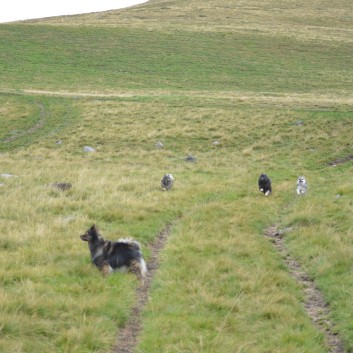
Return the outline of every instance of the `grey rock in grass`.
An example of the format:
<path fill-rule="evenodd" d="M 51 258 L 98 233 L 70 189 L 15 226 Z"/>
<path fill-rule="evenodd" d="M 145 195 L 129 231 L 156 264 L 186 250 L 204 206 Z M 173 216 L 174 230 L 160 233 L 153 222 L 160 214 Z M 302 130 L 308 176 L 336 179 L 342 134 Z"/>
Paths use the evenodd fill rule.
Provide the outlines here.
<path fill-rule="evenodd" d="M 97 151 L 93 148 L 89 146 L 84 146 L 83 151 L 88 153 L 92 153 Z"/>
<path fill-rule="evenodd" d="M 71 215 L 64 217 L 63 217 L 59 220 L 63 223 L 67 223 L 65 224 L 72 222 L 76 220 L 76 217 L 74 216 L 69 216 Z"/>
<path fill-rule="evenodd" d="M 15 177 L 17 176 L 12 174 L 6 173 L 2 173 L 4 174 L 0 174 L 0 177 L 7 179 L 10 178 Z"/>
<path fill-rule="evenodd" d="M 164 147 L 163 143 L 159 141 L 159 142 L 156 143 L 155 146 L 157 149 L 162 149 Z"/>
<path fill-rule="evenodd" d="M 57 183 L 52 183 L 48 185 L 59 190 L 64 191 L 71 189 L 72 185 L 71 183 L 61 182 Z"/>
<path fill-rule="evenodd" d="M 196 163 L 197 161 L 197 160 L 194 156 L 190 155 L 188 155 L 185 159 L 185 161 L 192 163 Z"/>

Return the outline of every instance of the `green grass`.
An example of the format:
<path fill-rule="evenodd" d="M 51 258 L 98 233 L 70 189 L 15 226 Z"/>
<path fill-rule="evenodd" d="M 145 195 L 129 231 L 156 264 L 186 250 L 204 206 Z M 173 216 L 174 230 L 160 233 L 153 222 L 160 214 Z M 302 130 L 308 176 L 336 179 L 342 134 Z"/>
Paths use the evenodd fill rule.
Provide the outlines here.
<path fill-rule="evenodd" d="M 173 223 L 172 233 L 161 255 L 161 265 L 152 283 L 149 302 L 143 312 L 143 329 L 135 352 L 164 352 L 328 352 L 323 335 L 313 325 L 303 307 L 304 294 L 263 232 L 271 224 L 294 229 L 284 237 L 289 251 L 315 280 L 330 307 L 335 328 L 342 338 L 347 352 L 353 351 L 351 310 L 353 285 L 351 240 L 352 230 L 352 160 L 333 167 L 328 163 L 353 154 L 352 135 L 353 119 L 351 47 L 351 4 L 335 1 L 328 3 L 252 1 L 246 5 L 216 0 L 207 2 L 154 0 L 139 7 L 106 13 L 0 25 L 0 173 L 11 173 L 16 177 L 0 180 L 0 232 L 0 352 L 107 352 L 114 346 L 118 332 L 125 323 L 135 302 L 136 278 L 118 273 L 104 280 L 90 262 L 87 246 L 78 237 L 95 222 L 107 238 L 133 237 L 140 241 L 146 260 L 150 258 L 149 246 L 166 223 Z M 268 173 L 273 182 L 274 194 L 267 199 L 257 191 L 257 178 L 262 171 Z M 295 194 L 295 183 L 298 175 L 306 175 L 309 185 L 308 195 L 299 198 Z M 175 176 L 175 185 L 170 192 L 160 192 L 160 179 L 167 171 Z M 54 182 L 70 182 L 74 186 L 68 192 L 60 192 L 47 185 Z M 82 152 L 85 145 L 93 146 L 98 152 L 89 155 Z M 186 163 L 185 158 L 189 153 L 197 157 L 197 163 Z M 161 140 L 165 147 L 159 150 L 154 147 Z"/>
<path fill-rule="evenodd" d="M 136 352 L 211 352 L 220 351 L 231 352 L 235 349 L 254 352 L 280 352 L 284 349 L 289 352 L 324 352 L 321 335 L 314 331 L 311 324 L 305 316 L 300 303 L 301 297 L 294 282 L 289 276 L 269 243 L 256 232 L 256 224 L 249 226 L 249 217 L 254 216 L 254 223 L 262 222 L 266 223 L 266 219 L 259 209 L 238 211 L 239 200 L 234 200 L 233 204 L 225 206 L 223 201 L 214 201 L 199 206 L 184 220 L 182 225 L 175 233 L 163 256 L 164 266 L 159 277 L 154 284 L 152 297 L 144 317 L 145 324 L 143 337 Z M 240 222 L 248 223 L 245 227 L 238 226 Z M 170 263 L 169 258 L 176 259 L 177 263 Z"/>
<path fill-rule="evenodd" d="M 41 97 L 24 96 L 21 94 L 2 94 L 0 97 L 1 110 L 0 111 L 0 118 L 2 123 L 0 127 L 0 151 L 10 151 L 14 149 L 25 147 L 35 143 L 40 140 L 43 136 L 47 136 L 53 139 L 64 131 L 67 133 L 68 129 L 78 119 L 79 114 L 73 103 L 66 99 Z"/>
<path fill-rule="evenodd" d="M 23 89 L 27 88 L 59 90 L 68 90 L 113 91 L 119 89 L 169 89 L 229 91 L 234 90 L 276 92 L 305 92 L 318 91 L 328 93 L 334 93 L 352 84 L 352 68 L 346 66 L 352 51 L 348 45 L 338 43 L 334 48 L 328 42 L 308 43 L 284 36 L 275 38 L 271 36 L 265 37 L 253 34 L 186 32 L 165 33 L 161 31 L 150 31 L 120 28 L 114 29 L 82 27 L 77 28 L 65 27 L 56 28 L 45 26 L 1 25 L 0 34 L 3 39 L 0 46 L 0 71 L 3 78 L 1 86 L 6 88 L 11 81 L 11 88 Z"/>

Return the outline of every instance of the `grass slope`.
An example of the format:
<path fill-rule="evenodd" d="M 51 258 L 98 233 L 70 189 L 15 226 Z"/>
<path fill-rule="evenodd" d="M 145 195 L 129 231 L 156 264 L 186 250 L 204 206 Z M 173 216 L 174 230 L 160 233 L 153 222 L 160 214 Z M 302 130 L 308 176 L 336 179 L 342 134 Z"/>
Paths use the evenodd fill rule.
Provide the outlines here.
<path fill-rule="evenodd" d="M 284 238 L 290 252 L 316 281 L 332 311 L 332 318 L 348 352 L 353 350 L 352 321 L 350 315 L 352 304 L 352 164 L 348 157 L 353 154 L 351 134 L 353 122 L 351 38 L 348 34 L 352 29 L 351 4 L 334 1 L 297 2 L 253 1 L 244 3 L 155 0 L 141 6 L 125 10 L 16 24 L 0 25 L 0 150 L 0 173 L 12 173 L 15 177 L 1 179 L 0 302 L 0 352 L 107 352 L 114 345 L 117 331 L 125 324 L 135 300 L 136 278 L 119 273 L 104 280 L 90 263 L 87 247 L 77 237 L 95 221 L 108 239 L 133 236 L 141 242 L 145 256 L 149 258 L 149 245 L 166 223 L 173 222 L 173 232 L 162 257 L 162 264 L 152 285 L 151 298 L 143 314 L 143 328 L 136 352 L 328 352 L 323 335 L 315 329 L 303 308 L 303 293 L 263 233 L 266 227 L 275 223 L 282 227 L 294 227 Z M 257 191 L 257 178 L 261 172 L 267 172 L 273 181 L 274 193 L 267 199 Z M 303 173 L 309 181 L 309 194 L 299 199 L 294 192 L 296 177 Z M 162 193 L 158 184 L 166 171 L 175 175 L 175 186 L 170 192 Z M 54 182 L 70 182 L 74 186 L 68 192 L 61 192 L 47 185 Z M 85 144 L 98 149 L 94 154 L 83 154 Z M 185 158 L 189 153 L 197 157 L 197 163 L 186 163 Z M 329 163 L 347 157 L 347 161 L 334 167 Z M 160 140 L 166 146 L 160 151 L 153 146 Z"/>

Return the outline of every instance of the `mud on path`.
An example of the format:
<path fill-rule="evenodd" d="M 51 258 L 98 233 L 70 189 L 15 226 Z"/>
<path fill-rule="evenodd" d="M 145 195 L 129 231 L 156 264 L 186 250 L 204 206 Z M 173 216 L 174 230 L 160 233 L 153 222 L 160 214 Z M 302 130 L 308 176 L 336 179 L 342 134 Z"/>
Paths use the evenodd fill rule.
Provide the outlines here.
<path fill-rule="evenodd" d="M 314 281 L 305 271 L 299 263 L 290 256 L 283 240 L 283 234 L 290 231 L 291 228 L 280 230 L 279 231 L 275 225 L 266 229 L 264 235 L 272 239 L 275 248 L 282 256 L 288 268 L 290 273 L 303 288 L 305 296 L 305 301 L 304 306 L 307 313 L 311 319 L 315 327 L 324 334 L 328 348 L 328 352 L 333 353 L 345 353 L 342 342 L 335 331 L 333 323 L 329 320 L 330 314 L 330 310 L 327 303 L 325 301 L 322 294 L 316 286 Z"/>
<path fill-rule="evenodd" d="M 130 317 L 126 324 L 119 332 L 116 344 L 112 351 L 114 353 L 133 353 L 136 345 L 138 336 L 141 330 L 141 313 L 145 305 L 148 301 L 149 295 L 149 289 L 155 273 L 159 266 L 159 254 L 166 244 L 167 239 L 171 232 L 171 224 L 167 224 L 165 227 L 157 236 L 151 247 L 151 257 L 147 265 L 148 271 L 143 282 L 140 283 L 136 290 L 137 301 L 131 312 Z"/>

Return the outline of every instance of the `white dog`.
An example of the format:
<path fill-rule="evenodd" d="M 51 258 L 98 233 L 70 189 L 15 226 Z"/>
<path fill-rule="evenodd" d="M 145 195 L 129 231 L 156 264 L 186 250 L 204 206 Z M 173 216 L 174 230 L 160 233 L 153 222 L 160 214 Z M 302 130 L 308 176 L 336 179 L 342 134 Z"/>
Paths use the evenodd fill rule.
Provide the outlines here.
<path fill-rule="evenodd" d="M 299 176 L 297 181 L 296 190 L 296 191 L 298 195 L 302 195 L 305 194 L 308 188 L 308 186 L 306 182 L 306 180 L 304 176 Z"/>

